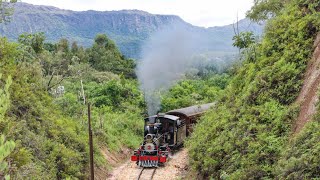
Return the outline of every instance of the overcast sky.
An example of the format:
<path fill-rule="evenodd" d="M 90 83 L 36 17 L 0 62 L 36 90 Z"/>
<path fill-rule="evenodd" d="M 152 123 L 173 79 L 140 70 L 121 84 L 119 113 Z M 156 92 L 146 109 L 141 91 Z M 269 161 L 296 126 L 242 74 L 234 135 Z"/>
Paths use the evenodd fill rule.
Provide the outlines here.
<path fill-rule="evenodd" d="M 239 19 L 245 18 L 245 13 L 253 4 L 253 0 L 20 0 L 23 2 L 40 5 L 50 5 L 64 9 L 79 11 L 86 10 L 97 10 L 101 11 L 108 10 L 136 9 L 146 11 L 155 14 L 173 14 L 179 16 L 186 21 L 194 25 L 206 27 L 218 26 L 230 24 L 236 21 L 238 15 Z"/>

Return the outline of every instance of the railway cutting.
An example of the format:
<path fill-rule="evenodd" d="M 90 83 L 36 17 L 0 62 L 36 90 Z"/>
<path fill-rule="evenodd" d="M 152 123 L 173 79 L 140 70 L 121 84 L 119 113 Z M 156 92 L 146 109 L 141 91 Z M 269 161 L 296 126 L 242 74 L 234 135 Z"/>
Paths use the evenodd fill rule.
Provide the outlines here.
<path fill-rule="evenodd" d="M 134 151 L 133 155 L 131 157 L 131 161 L 134 161 L 140 167 L 155 167 L 164 166 L 168 159 L 170 153 L 179 149 L 183 144 L 185 140 L 192 132 L 194 124 L 196 123 L 199 117 L 209 109 L 214 106 L 214 103 L 210 103 L 208 104 L 192 106 L 180 109 L 172 110 L 165 113 L 160 113 L 156 115 L 151 116 L 144 119 L 144 137 L 143 141 L 138 149 Z"/>

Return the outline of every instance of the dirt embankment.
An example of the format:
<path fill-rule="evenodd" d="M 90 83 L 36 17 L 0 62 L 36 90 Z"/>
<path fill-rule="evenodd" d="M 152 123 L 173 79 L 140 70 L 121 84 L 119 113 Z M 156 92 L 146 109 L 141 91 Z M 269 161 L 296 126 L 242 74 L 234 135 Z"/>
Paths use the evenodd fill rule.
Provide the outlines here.
<path fill-rule="evenodd" d="M 170 159 L 165 165 L 164 167 L 158 167 L 152 180 L 171 180 L 180 179 L 178 178 L 184 179 L 184 175 L 188 174 L 187 173 L 188 167 L 188 154 L 186 149 L 182 149 L 173 155 Z M 137 166 L 134 162 L 128 161 L 126 163 L 116 168 L 109 174 L 107 179 L 114 180 L 132 180 L 137 179 L 138 176 L 141 169 L 141 168 Z"/>
<path fill-rule="evenodd" d="M 103 148 L 101 149 L 100 150 L 101 154 L 102 154 L 108 163 L 108 164 L 110 167 L 110 169 L 106 169 L 95 167 L 95 179 L 98 180 L 104 180 L 108 177 L 108 173 L 109 173 L 111 168 L 113 167 L 117 167 L 123 163 L 128 159 L 131 154 L 131 150 L 129 149 L 123 149 L 118 153 L 114 153 L 110 152 L 107 148 Z"/>
<path fill-rule="evenodd" d="M 308 63 L 306 72 L 304 76 L 304 81 L 303 86 L 299 95 L 296 101 L 297 103 L 301 105 L 300 112 L 297 120 L 294 127 L 294 134 L 299 133 L 306 123 L 311 120 L 316 111 L 316 105 L 319 99 L 318 95 L 317 91 L 318 92 L 320 84 L 320 34 L 318 34 L 314 43 L 313 49 L 314 48 L 315 49 L 312 58 Z"/>

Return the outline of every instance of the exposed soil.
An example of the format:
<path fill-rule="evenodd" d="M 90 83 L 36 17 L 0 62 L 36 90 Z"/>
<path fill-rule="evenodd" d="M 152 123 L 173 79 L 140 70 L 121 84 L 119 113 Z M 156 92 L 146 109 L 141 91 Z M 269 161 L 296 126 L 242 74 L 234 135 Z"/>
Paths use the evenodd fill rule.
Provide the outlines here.
<path fill-rule="evenodd" d="M 315 49 L 311 60 L 308 62 L 307 69 L 306 73 L 304 77 L 304 83 L 300 93 L 296 101 L 297 103 L 301 105 L 301 106 L 298 118 L 296 122 L 293 130 L 295 134 L 300 132 L 300 131 L 304 126 L 307 122 L 311 120 L 316 111 L 316 105 L 319 99 L 318 94 L 319 87 L 320 83 L 320 35 L 319 33 L 314 43 L 314 49 Z"/>
<path fill-rule="evenodd" d="M 118 153 L 114 153 L 110 152 L 107 148 L 103 148 L 99 151 L 101 151 L 101 153 L 107 161 L 109 166 L 110 166 L 110 169 L 106 169 L 95 167 L 95 179 L 98 180 L 104 180 L 108 177 L 108 173 L 112 167 L 116 167 L 123 163 L 126 159 L 128 159 L 131 153 L 131 150 L 129 149 L 123 149 Z"/>
<path fill-rule="evenodd" d="M 159 167 L 156 171 L 153 178 L 155 180 L 172 180 L 181 178 L 182 180 L 185 175 L 186 175 L 188 168 L 188 154 L 186 149 L 181 149 L 181 150 L 175 153 L 169 160 L 165 165 L 164 167 Z M 136 165 L 135 162 L 127 161 L 127 162 L 120 166 L 116 168 L 109 174 L 107 179 L 114 180 L 126 180 L 137 179 L 138 175 L 141 170 L 141 168 Z"/>

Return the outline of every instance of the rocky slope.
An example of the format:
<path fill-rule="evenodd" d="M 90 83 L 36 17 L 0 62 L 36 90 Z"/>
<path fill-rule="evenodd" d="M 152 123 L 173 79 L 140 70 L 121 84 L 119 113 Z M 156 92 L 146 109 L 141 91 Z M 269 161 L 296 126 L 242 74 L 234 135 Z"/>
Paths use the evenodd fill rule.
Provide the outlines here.
<path fill-rule="evenodd" d="M 180 17 L 172 15 L 158 15 L 136 10 L 108 11 L 84 11 L 80 12 L 76 11 L 64 10 L 49 6 L 41 6 L 22 3 L 15 4 L 15 13 L 11 23 L 4 25 L 0 25 L 0 35 L 5 36 L 12 40 L 16 40 L 19 35 L 25 32 L 33 33 L 38 32 L 44 32 L 48 41 L 54 42 L 62 38 L 66 38 L 72 41 L 76 41 L 85 46 L 90 46 L 94 38 L 97 33 L 105 33 L 116 42 L 122 53 L 129 57 L 136 58 L 140 57 L 141 46 L 146 39 L 155 31 L 173 22 L 179 23 L 193 31 L 205 40 L 202 48 L 211 52 L 226 52 L 235 51 L 236 49 L 232 47 L 232 37 L 234 33 L 232 25 L 219 27 L 205 28 L 197 27 L 183 21 Z M 244 20 L 239 23 L 240 30 L 252 30 L 260 34 L 263 26 L 252 24 L 248 20 Z"/>

